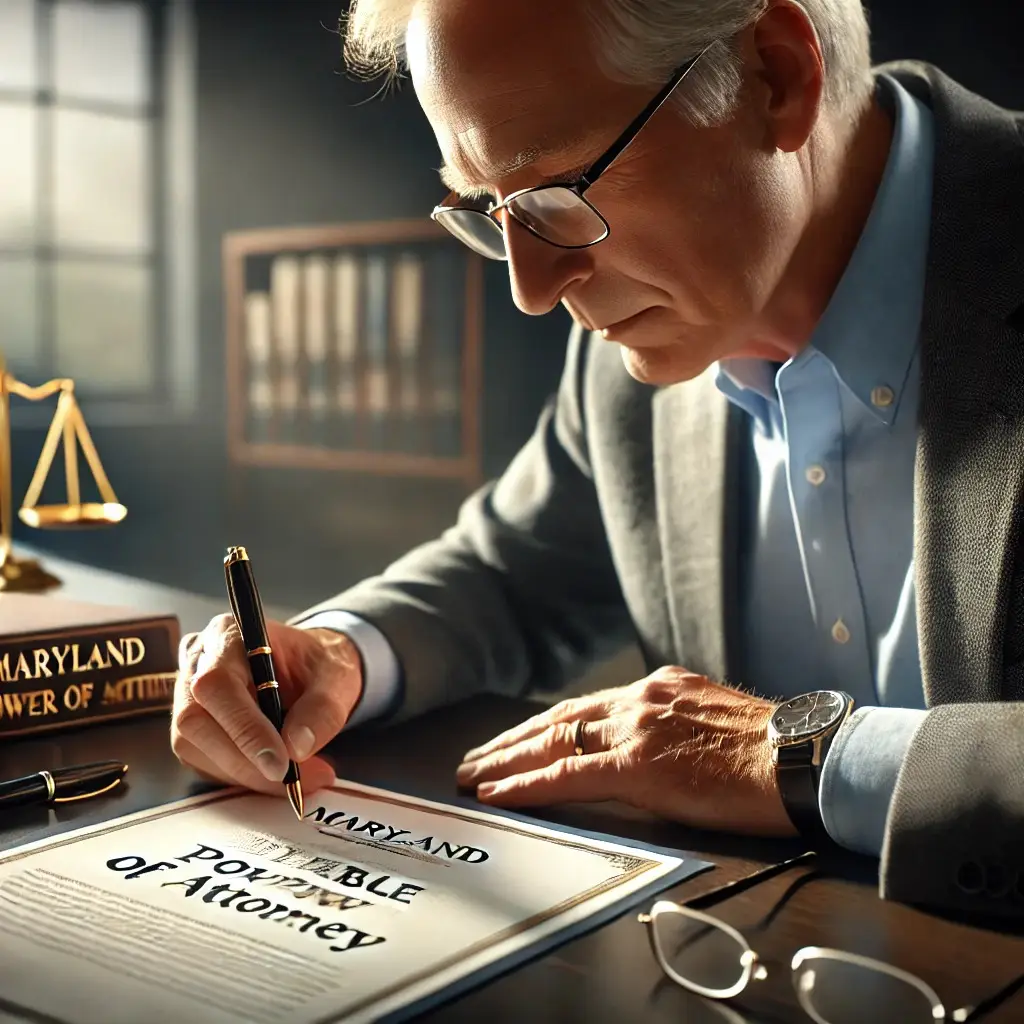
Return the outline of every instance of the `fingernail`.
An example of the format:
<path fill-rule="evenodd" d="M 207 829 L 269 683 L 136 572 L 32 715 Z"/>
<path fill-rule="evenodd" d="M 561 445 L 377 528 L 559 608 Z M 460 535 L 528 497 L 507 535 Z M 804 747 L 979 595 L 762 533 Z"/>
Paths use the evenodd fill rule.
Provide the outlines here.
<path fill-rule="evenodd" d="M 466 752 L 463 757 L 463 763 L 477 760 L 484 754 L 484 747 L 478 747 Z"/>
<path fill-rule="evenodd" d="M 254 761 L 260 772 L 271 782 L 281 782 L 284 777 L 286 767 L 273 750 L 268 748 L 258 752 L 255 756 Z"/>
<path fill-rule="evenodd" d="M 457 782 L 464 784 L 468 783 L 477 773 L 474 765 L 465 762 L 457 768 L 456 775 Z"/>
<path fill-rule="evenodd" d="M 497 782 L 483 782 L 477 788 L 477 795 L 486 797 L 493 794 L 500 788 Z"/>
<path fill-rule="evenodd" d="M 311 729 L 305 726 L 300 726 L 288 731 L 287 739 L 295 759 L 299 761 L 305 760 L 311 753 L 316 739 Z"/>

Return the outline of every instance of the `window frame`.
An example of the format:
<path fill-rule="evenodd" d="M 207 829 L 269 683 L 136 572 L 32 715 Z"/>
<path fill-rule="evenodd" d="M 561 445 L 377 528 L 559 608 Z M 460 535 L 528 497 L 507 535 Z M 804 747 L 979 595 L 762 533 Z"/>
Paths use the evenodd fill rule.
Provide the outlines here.
<path fill-rule="evenodd" d="M 148 137 L 153 241 L 148 256 L 128 257 L 126 262 L 148 264 L 152 269 L 151 308 L 153 387 L 148 393 L 102 395 L 84 390 L 77 397 L 90 426 L 147 425 L 182 422 L 194 415 L 198 397 L 198 315 L 195 145 L 196 129 L 196 39 L 193 0 L 134 0 L 147 9 L 149 37 L 150 100 L 139 113 L 153 122 Z M 52 274 L 42 273 L 38 298 L 38 339 L 43 365 L 37 381 L 62 374 L 54 358 L 56 309 Z M 47 62 L 40 58 L 38 67 L 45 86 L 28 92 L 0 90 L 0 98 L 42 106 L 100 112 L 111 108 L 100 101 L 62 102 L 55 96 Z M 53 208 L 52 151 L 48 146 L 52 132 L 43 132 L 37 142 L 36 184 L 40 222 L 46 229 L 48 213 Z M 51 420 L 53 408 L 12 402 L 10 422 L 12 430 L 39 428 Z M 55 262 L 66 249 L 50 239 L 38 238 L 22 250 L 40 267 Z M 38 31 L 45 26 L 53 0 L 34 0 Z M 120 257 L 82 252 L 82 256 L 110 265 Z M 48 43 L 39 35 L 40 57 L 48 51 Z M 2 250 L 7 256 L 19 251 L 13 247 Z"/>

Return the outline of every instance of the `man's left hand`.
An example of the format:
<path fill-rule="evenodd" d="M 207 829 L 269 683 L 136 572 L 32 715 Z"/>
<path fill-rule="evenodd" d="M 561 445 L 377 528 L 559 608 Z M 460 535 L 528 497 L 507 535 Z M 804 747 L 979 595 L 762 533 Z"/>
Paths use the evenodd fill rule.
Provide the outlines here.
<path fill-rule="evenodd" d="M 578 801 L 618 800 L 694 827 L 771 836 L 796 835 L 776 787 L 767 730 L 774 704 L 674 666 L 666 666 L 635 683 L 564 701 L 467 753 L 456 775 L 459 785 L 475 788 L 480 801 L 510 808 Z M 575 753 L 575 739 L 582 738 L 583 754 Z M 581 736 L 576 735 L 578 722 L 584 722 Z"/>

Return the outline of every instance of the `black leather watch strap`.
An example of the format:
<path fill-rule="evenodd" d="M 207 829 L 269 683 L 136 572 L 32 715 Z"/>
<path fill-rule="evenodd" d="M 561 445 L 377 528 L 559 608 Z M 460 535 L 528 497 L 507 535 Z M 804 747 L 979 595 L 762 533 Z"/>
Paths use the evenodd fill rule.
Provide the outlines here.
<path fill-rule="evenodd" d="M 780 793 L 789 817 L 803 838 L 816 844 L 830 844 L 831 842 L 821 817 L 818 798 L 818 780 L 817 769 L 807 764 L 791 764 L 779 763 L 775 769 Z"/>

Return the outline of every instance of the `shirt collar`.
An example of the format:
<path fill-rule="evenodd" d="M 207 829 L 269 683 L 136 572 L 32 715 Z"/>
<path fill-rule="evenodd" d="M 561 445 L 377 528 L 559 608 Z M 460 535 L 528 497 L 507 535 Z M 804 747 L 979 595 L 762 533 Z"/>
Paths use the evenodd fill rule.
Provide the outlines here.
<path fill-rule="evenodd" d="M 931 112 L 891 76 L 879 73 L 877 83 L 879 98 L 894 115 L 894 130 L 889 156 L 876 197 L 856 248 L 808 346 L 785 365 L 794 367 L 819 352 L 829 360 L 840 380 L 878 418 L 889 424 L 896 416 L 917 342 L 921 319 L 931 208 L 934 127 Z M 760 420 L 765 413 L 764 400 L 775 400 L 775 365 L 756 358 L 720 361 L 716 381 L 725 396 Z"/>

